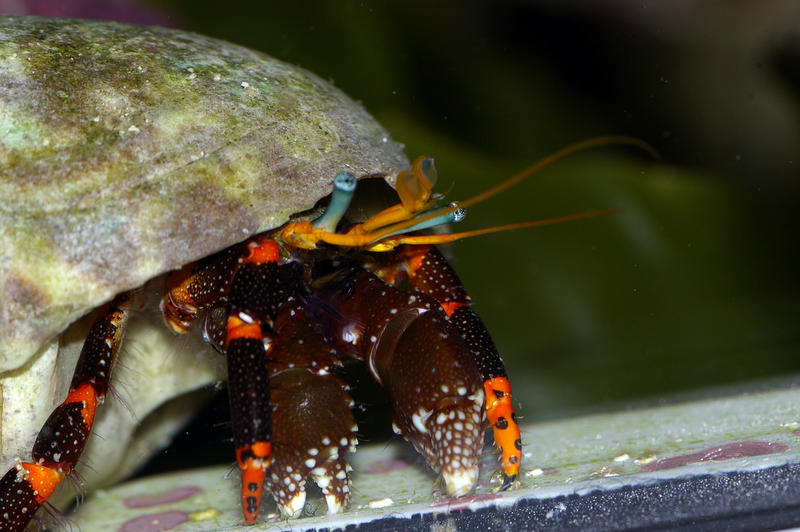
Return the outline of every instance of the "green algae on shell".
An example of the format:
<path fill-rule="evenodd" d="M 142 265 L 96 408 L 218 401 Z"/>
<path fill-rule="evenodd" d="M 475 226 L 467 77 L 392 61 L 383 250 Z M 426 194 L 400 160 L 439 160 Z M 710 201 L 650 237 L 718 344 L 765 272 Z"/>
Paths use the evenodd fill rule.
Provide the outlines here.
<path fill-rule="evenodd" d="M 309 209 L 330 191 L 334 174 L 345 169 L 358 176 L 376 175 L 391 176 L 409 165 L 399 144 L 358 104 L 318 76 L 258 52 L 192 33 L 103 22 L 25 17 L 0 17 L 0 385 L 2 396 L 2 468 L 6 468 L 17 454 L 26 456 L 44 415 L 63 397 L 63 385 L 53 384 L 54 376 L 71 372 L 69 364 L 56 365 L 57 338 L 72 322 L 117 293 L 138 286 L 163 273 L 285 222 L 292 214 Z M 126 385 L 126 401 L 139 409 L 138 390 Z M 213 380 L 214 372 L 207 372 L 185 389 Z M 167 369 L 148 370 L 139 372 L 155 380 Z M 158 398 L 159 403 L 178 392 L 166 389 Z M 117 428 L 96 428 L 108 438 Z M 144 380 L 145 387 L 158 388 L 153 380 Z"/>

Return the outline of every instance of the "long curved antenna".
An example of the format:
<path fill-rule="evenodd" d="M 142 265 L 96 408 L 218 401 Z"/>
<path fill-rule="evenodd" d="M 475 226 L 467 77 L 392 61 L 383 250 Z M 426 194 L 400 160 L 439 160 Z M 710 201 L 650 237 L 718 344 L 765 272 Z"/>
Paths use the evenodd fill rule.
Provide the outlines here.
<path fill-rule="evenodd" d="M 603 209 L 542 220 L 512 224 L 447 235 L 408 235 L 407 233 L 461 220 L 466 208 L 486 200 L 518 184 L 543 169 L 572 154 L 593 148 L 611 145 L 628 145 L 639 148 L 655 158 L 659 158 L 657 151 L 643 140 L 627 136 L 602 136 L 577 142 L 558 150 L 494 186 L 464 201 L 440 208 L 430 208 L 439 197 L 430 194 L 436 179 L 436 171 L 431 158 L 419 157 L 409 169 L 398 174 L 398 192 L 401 202 L 354 226 L 346 234 L 336 233 L 335 229 L 348 206 L 355 186 L 355 181 L 350 174 L 340 173 L 335 179 L 347 183 L 353 179 L 352 191 L 346 183 L 341 191 L 336 187 L 329 207 L 324 214 L 313 223 L 305 222 L 296 222 L 285 227 L 281 234 L 282 241 L 296 247 L 312 249 L 320 242 L 343 247 L 365 247 L 372 251 L 387 251 L 402 243 L 445 243 L 472 236 L 505 230 L 546 225 L 611 213 L 615 209 Z"/>
<path fill-rule="evenodd" d="M 468 199 L 446 207 L 383 228 L 373 233 L 374 242 L 379 242 L 382 238 L 409 230 L 408 228 L 454 211 L 460 208 L 464 209 L 488 199 L 520 183 L 543 169 L 572 154 L 589 149 L 610 145 L 630 145 L 641 149 L 656 159 L 660 158 L 658 152 L 647 143 L 637 138 L 626 136 L 602 136 L 577 142 L 560 149 L 522 170 L 513 176 L 486 190 Z"/>

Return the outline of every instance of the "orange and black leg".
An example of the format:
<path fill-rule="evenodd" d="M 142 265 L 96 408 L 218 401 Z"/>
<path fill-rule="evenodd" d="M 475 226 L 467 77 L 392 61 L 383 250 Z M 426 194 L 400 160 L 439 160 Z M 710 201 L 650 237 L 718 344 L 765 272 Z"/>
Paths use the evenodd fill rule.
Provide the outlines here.
<path fill-rule="evenodd" d="M 495 441 L 501 453 L 502 467 L 505 477 L 503 489 L 509 487 L 519 473 L 521 462 L 521 437 L 512 402 L 511 388 L 502 359 L 486 327 L 470 305 L 470 298 L 454 270 L 436 247 L 428 245 L 407 245 L 397 249 L 379 269 L 380 274 L 391 282 L 396 281 L 404 272 L 413 288 L 434 298 L 441 304 L 449 319 L 461 333 L 469 348 L 482 376 L 486 402 L 486 416 L 492 427 Z"/>
<path fill-rule="evenodd" d="M 0 481 L 0 508 L 4 508 L 0 520 L 0 530 L 17 531 L 24 530 L 36 511 L 52 494 L 59 483 L 73 471 L 90 435 L 97 406 L 103 403 L 108 389 L 111 373 L 126 325 L 130 303 L 129 293 L 119 296 L 106 306 L 92 327 L 80 354 L 67 397 L 50 415 L 38 435 L 32 450 L 32 462 L 19 462 Z"/>
<path fill-rule="evenodd" d="M 357 428 L 350 409 L 352 401 L 343 382 L 330 373 L 339 362 L 333 351 L 308 322 L 298 297 L 303 291 L 303 267 L 295 262 L 280 264 L 274 242 L 265 240 L 255 245 L 234 276 L 228 297 L 227 346 L 231 415 L 237 456 L 242 473 L 242 503 L 247 522 L 253 523 L 257 516 L 265 480 L 283 515 L 297 518 L 305 505 L 305 478 L 311 475 L 325 495 L 330 514 L 344 509 L 349 491 L 349 466 L 346 461 L 347 452 L 355 449 Z"/>
<path fill-rule="evenodd" d="M 165 294 L 160 307 L 165 322 L 174 332 L 187 333 L 202 311 L 214 305 L 227 297 L 233 277 L 240 263 L 259 252 L 267 238 L 260 235 L 246 242 L 226 249 L 200 261 L 190 264 L 179 270 L 171 272 L 167 277 Z M 220 343 L 213 346 L 220 351 L 224 343 L 224 334 Z"/>
<path fill-rule="evenodd" d="M 323 489 L 330 513 L 344 509 L 349 491 L 349 467 L 345 459 L 348 451 L 355 448 L 357 427 L 350 410 L 352 402 L 342 381 L 331 373 L 340 362 L 337 356 L 308 322 L 297 295 L 304 292 L 304 271 L 298 262 L 281 263 L 277 246 L 270 237 L 259 235 L 242 244 L 172 274 L 162 306 L 165 320 L 178 332 L 187 332 L 195 320 L 202 319 L 204 336 L 209 343 L 228 356 L 231 413 L 238 458 L 243 474 L 242 503 L 247 522 L 256 520 L 265 482 L 284 516 L 298 516 L 305 505 L 305 478 L 310 476 Z"/>
<path fill-rule="evenodd" d="M 228 381 L 232 428 L 237 459 L 242 475 L 241 499 L 244 516 L 248 523 L 254 523 L 258 517 L 266 472 L 272 460 L 271 437 L 271 419 L 269 397 L 269 377 L 266 354 L 271 334 L 271 326 L 277 307 L 285 296 L 280 283 L 277 247 L 272 241 L 266 241 L 266 245 L 273 253 L 263 258 L 256 258 L 243 262 L 236 271 L 231 284 L 228 303 L 225 350 L 228 364 Z"/>

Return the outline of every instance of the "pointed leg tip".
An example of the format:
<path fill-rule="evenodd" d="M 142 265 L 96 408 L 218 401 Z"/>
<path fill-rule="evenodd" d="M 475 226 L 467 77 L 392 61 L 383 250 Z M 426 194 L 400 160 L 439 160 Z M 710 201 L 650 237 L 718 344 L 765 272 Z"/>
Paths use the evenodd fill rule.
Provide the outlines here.
<path fill-rule="evenodd" d="M 337 514 L 342 513 L 345 507 L 346 503 L 346 499 L 341 497 L 334 493 L 326 493 L 325 497 L 328 509 L 327 514 Z"/>
<path fill-rule="evenodd" d="M 477 466 L 469 469 L 462 468 L 452 471 L 443 470 L 442 475 L 447 493 L 451 496 L 456 497 L 464 496 L 471 492 L 477 482 L 479 469 Z"/>
<path fill-rule="evenodd" d="M 350 480 L 349 472 L 350 468 L 349 464 L 343 459 L 337 458 L 336 460 L 329 462 L 311 471 L 311 477 L 322 490 L 328 507 L 328 514 L 334 514 L 341 513 L 344 509 L 346 505 L 349 492 Z"/>
<path fill-rule="evenodd" d="M 509 489 L 517 479 L 517 474 L 512 474 L 514 475 L 504 475 L 503 478 L 503 483 L 501 487 L 500 486 L 500 491 L 505 491 Z"/>
<path fill-rule="evenodd" d="M 289 518 L 296 518 L 300 516 L 305 505 L 306 497 L 306 493 L 304 489 L 301 489 L 291 496 L 282 501 L 278 504 L 281 514 Z"/>

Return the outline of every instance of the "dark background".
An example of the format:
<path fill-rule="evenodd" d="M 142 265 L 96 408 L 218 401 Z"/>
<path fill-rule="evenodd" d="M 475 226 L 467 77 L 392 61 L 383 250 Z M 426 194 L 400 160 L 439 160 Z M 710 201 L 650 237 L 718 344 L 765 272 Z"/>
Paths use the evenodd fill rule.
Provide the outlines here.
<path fill-rule="evenodd" d="M 82 1 L 67 9 L 49 1 L 7 3 L 3 9 L 166 25 L 188 29 L 251 47 L 304 67 L 333 82 L 364 105 L 406 147 L 408 156 L 435 155 L 443 191 L 452 185 L 451 198 L 466 198 L 566 144 L 595 135 L 628 134 L 649 142 L 662 154 L 657 162 L 629 148 L 610 147 L 576 155 L 505 194 L 472 208 L 464 226 L 472 228 L 561 215 L 594 208 L 619 207 L 618 214 L 550 227 L 486 236 L 455 244 L 456 266 L 503 354 L 525 421 L 534 422 L 641 402 L 650 403 L 691 391 L 711 389 L 800 372 L 800 299 L 797 202 L 800 183 L 800 5 L 793 1 L 511 1 L 297 2 L 165 0 L 149 3 Z"/>

